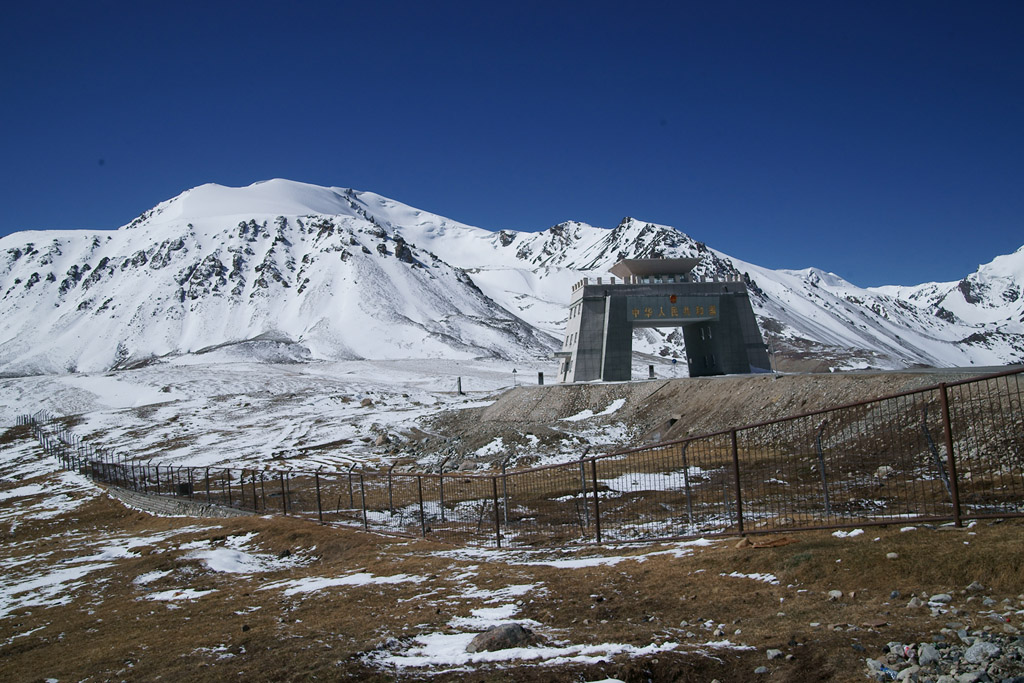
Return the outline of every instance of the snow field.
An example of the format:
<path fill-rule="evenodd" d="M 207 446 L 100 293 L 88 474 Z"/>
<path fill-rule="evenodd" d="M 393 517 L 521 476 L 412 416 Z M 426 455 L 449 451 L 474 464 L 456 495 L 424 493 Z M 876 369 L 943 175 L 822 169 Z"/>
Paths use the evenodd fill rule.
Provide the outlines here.
<path fill-rule="evenodd" d="M 353 462 L 379 462 L 381 455 L 374 448 L 372 435 L 384 433 L 395 435 L 414 426 L 425 416 L 447 409 L 484 406 L 493 392 L 512 385 L 511 367 L 500 362 L 416 361 L 412 360 L 285 365 L 168 363 L 122 372 L 114 378 L 99 374 L 0 380 L 0 413 L 0 420 L 13 424 L 18 416 L 44 409 L 55 413 L 80 415 L 73 431 L 91 445 L 127 454 L 132 458 L 182 466 L 249 468 L 267 466 L 312 470 L 320 466 L 346 471 Z M 461 377 L 465 396 L 456 395 L 456 380 Z M 524 376 L 532 368 L 518 364 Z M 373 402 L 370 406 L 361 405 L 365 398 Z"/>

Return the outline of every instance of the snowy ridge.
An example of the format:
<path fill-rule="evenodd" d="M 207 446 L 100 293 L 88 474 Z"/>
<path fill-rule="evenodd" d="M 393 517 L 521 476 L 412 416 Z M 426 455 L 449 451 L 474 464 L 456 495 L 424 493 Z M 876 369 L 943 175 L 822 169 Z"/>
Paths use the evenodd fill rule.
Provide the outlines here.
<path fill-rule="evenodd" d="M 920 306 L 935 310 L 943 309 L 959 320 L 971 325 L 1000 325 L 1024 322 L 1024 293 L 1021 286 L 1024 281 L 1024 245 L 1012 254 L 999 256 L 959 282 L 945 283 L 929 283 L 913 287 L 883 287 L 873 290 Z"/>
<path fill-rule="evenodd" d="M 1024 249 L 995 259 L 959 282 L 862 289 L 822 270 L 774 271 L 731 258 L 670 227 L 626 218 L 612 230 L 569 221 L 540 232 L 490 231 L 453 221 L 369 192 L 324 187 L 276 179 L 237 189 L 208 183 L 166 200 L 116 232 L 42 231 L 15 233 L 0 240 L 0 306 L 5 322 L 0 338 L 0 374 L 22 374 L 111 369 L 169 356 L 212 353 L 218 357 L 278 361 L 417 358 L 544 358 L 563 334 L 571 285 L 584 276 L 603 276 L 621 257 L 698 257 L 701 277 L 744 276 L 763 330 L 778 357 L 793 364 L 816 363 L 816 368 L 999 365 L 1024 360 Z M 643 330 L 634 346 L 639 352 L 682 358 L 682 341 L 677 331 Z"/>
<path fill-rule="evenodd" d="M 42 373 L 122 367 L 155 357 L 212 351 L 273 360 L 439 357 L 453 358 L 539 356 L 556 343 L 485 296 L 467 275 L 361 215 L 359 207 L 343 193 L 282 181 L 272 181 L 240 190 L 207 185 L 165 202 L 119 231 L 107 233 L 19 233 L 0 241 L 4 258 L 0 278 L 5 327 L 0 343 L 0 369 L 7 373 Z M 276 213 L 280 208 L 303 209 L 303 201 L 335 211 L 334 215 Z M 259 188 L 273 189 L 270 198 L 257 196 L 258 213 L 239 213 Z"/>

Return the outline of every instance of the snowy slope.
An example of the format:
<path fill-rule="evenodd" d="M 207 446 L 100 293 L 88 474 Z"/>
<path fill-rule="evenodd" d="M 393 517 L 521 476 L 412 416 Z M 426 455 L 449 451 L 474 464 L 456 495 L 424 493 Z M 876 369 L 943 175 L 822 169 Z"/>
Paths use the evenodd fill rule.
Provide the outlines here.
<path fill-rule="evenodd" d="M 950 283 L 930 283 L 913 287 L 880 287 L 874 291 L 906 301 L 916 306 L 934 310 L 942 309 L 955 318 L 970 325 L 1008 325 L 1024 322 L 1024 246 L 1012 254 L 999 256 L 962 280 Z"/>
<path fill-rule="evenodd" d="M 240 355 L 275 360 L 435 357 L 466 358 L 481 356 L 512 357 L 545 355 L 554 342 L 486 297 L 466 274 L 363 218 L 342 193 L 285 181 L 271 181 L 239 190 L 206 185 L 159 205 L 119 231 L 91 234 L 76 231 L 19 233 L 0 240 L 0 300 L 5 320 L 0 339 L 0 370 L 7 373 L 59 372 L 124 366 L 161 356 L 207 352 L 227 346 Z"/>
<path fill-rule="evenodd" d="M 1024 359 L 1024 343 L 1020 293 L 1024 277 L 1022 252 L 999 259 L 963 281 L 974 284 L 948 287 L 944 304 L 958 311 L 965 305 L 985 310 L 987 318 L 976 311 L 951 318 L 939 306 L 897 294 L 888 288 L 862 289 L 817 268 L 795 271 L 765 269 L 718 252 L 672 228 L 627 218 L 611 231 L 571 221 L 538 233 L 490 232 L 432 216 L 369 193 L 358 194 L 368 213 L 414 242 L 424 244 L 448 262 L 466 269 L 489 296 L 541 329 L 558 336 L 564 329 L 569 287 L 583 275 L 604 276 L 618 259 L 656 256 L 701 258 L 696 272 L 703 277 L 747 276 L 756 313 L 775 352 L 795 366 L 813 369 L 878 367 L 1000 365 Z M 667 331 L 646 330 L 639 332 L 633 348 L 666 357 L 683 356 L 682 340 Z M 1017 303 L 1016 317 L 991 303 L 995 299 Z M 985 292 L 976 305 L 966 304 L 963 292 Z M 994 321 L 1003 325 L 991 330 Z"/>
<path fill-rule="evenodd" d="M 627 218 L 611 230 L 569 221 L 539 232 L 488 231 L 419 210 L 373 193 L 273 179 L 238 189 L 204 184 L 160 204 L 119 230 L 22 232 L 0 239 L 0 374 L 47 373 L 124 367 L 166 356 L 211 353 L 218 357 L 269 360 L 435 358 L 544 358 L 560 343 L 572 284 L 585 276 L 603 276 L 621 257 L 700 257 L 696 272 L 703 277 L 745 276 L 763 329 L 778 356 L 798 367 L 901 367 L 911 365 L 999 365 L 1024 359 L 1023 250 L 997 259 L 957 283 L 864 290 L 821 270 L 774 271 L 730 258 L 672 228 Z M 634 347 L 639 351 L 670 357 L 683 355 L 681 338 L 669 330 L 643 330 Z"/>

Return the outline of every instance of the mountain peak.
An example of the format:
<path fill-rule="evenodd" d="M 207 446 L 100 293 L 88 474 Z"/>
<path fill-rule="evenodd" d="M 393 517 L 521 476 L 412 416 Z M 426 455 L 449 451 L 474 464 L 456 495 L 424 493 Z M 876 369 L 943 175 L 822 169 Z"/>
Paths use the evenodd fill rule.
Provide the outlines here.
<path fill-rule="evenodd" d="M 190 221 L 231 216 L 298 216 L 314 214 L 337 215 L 350 215 L 354 213 L 350 197 L 355 193 L 348 188 L 326 187 L 278 178 L 254 183 L 244 187 L 233 187 L 212 183 L 204 184 L 185 191 L 173 198 L 159 204 L 143 216 L 153 222 Z M 135 227 L 140 222 L 134 222 L 128 227 Z"/>

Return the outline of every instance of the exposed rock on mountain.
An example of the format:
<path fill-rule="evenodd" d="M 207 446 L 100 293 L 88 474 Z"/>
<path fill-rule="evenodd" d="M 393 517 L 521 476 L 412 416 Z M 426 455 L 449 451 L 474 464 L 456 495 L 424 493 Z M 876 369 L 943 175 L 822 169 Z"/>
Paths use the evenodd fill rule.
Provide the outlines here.
<path fill-rule="evenodd" d="M 620 258 L 698 257 L 696 273 L 703 278 L 744 277 L 763 330 L 783 368 L 803 369 L 1004 364 L 1024 360 L 1024 250 L 1000 257 L 957 283 L 862 289 L 821 270 L 772 271 L 728 257 L 670 227 L 625 218 L 612 230 L 567 221 L 540 232 L 489 231 L 461 224 L 368 192 L 272 180 L 237 189 L 205 184 L 158 205 L 119 230 L 107 232 L 61 231 L 15 233 L 0 240 L 0 308 L 5 323 L 0 341 L 0 374 L 46 373 L 123 367 L 170 355 L 216 353 L 274 361 L 357 358 L 544 358 L 560 344 L 572 284 L 584 276 L 601 277 Z M 634 347 L 641 353 L 683 358 L 682 336 L 666 329 L 640 331 Z"/>

